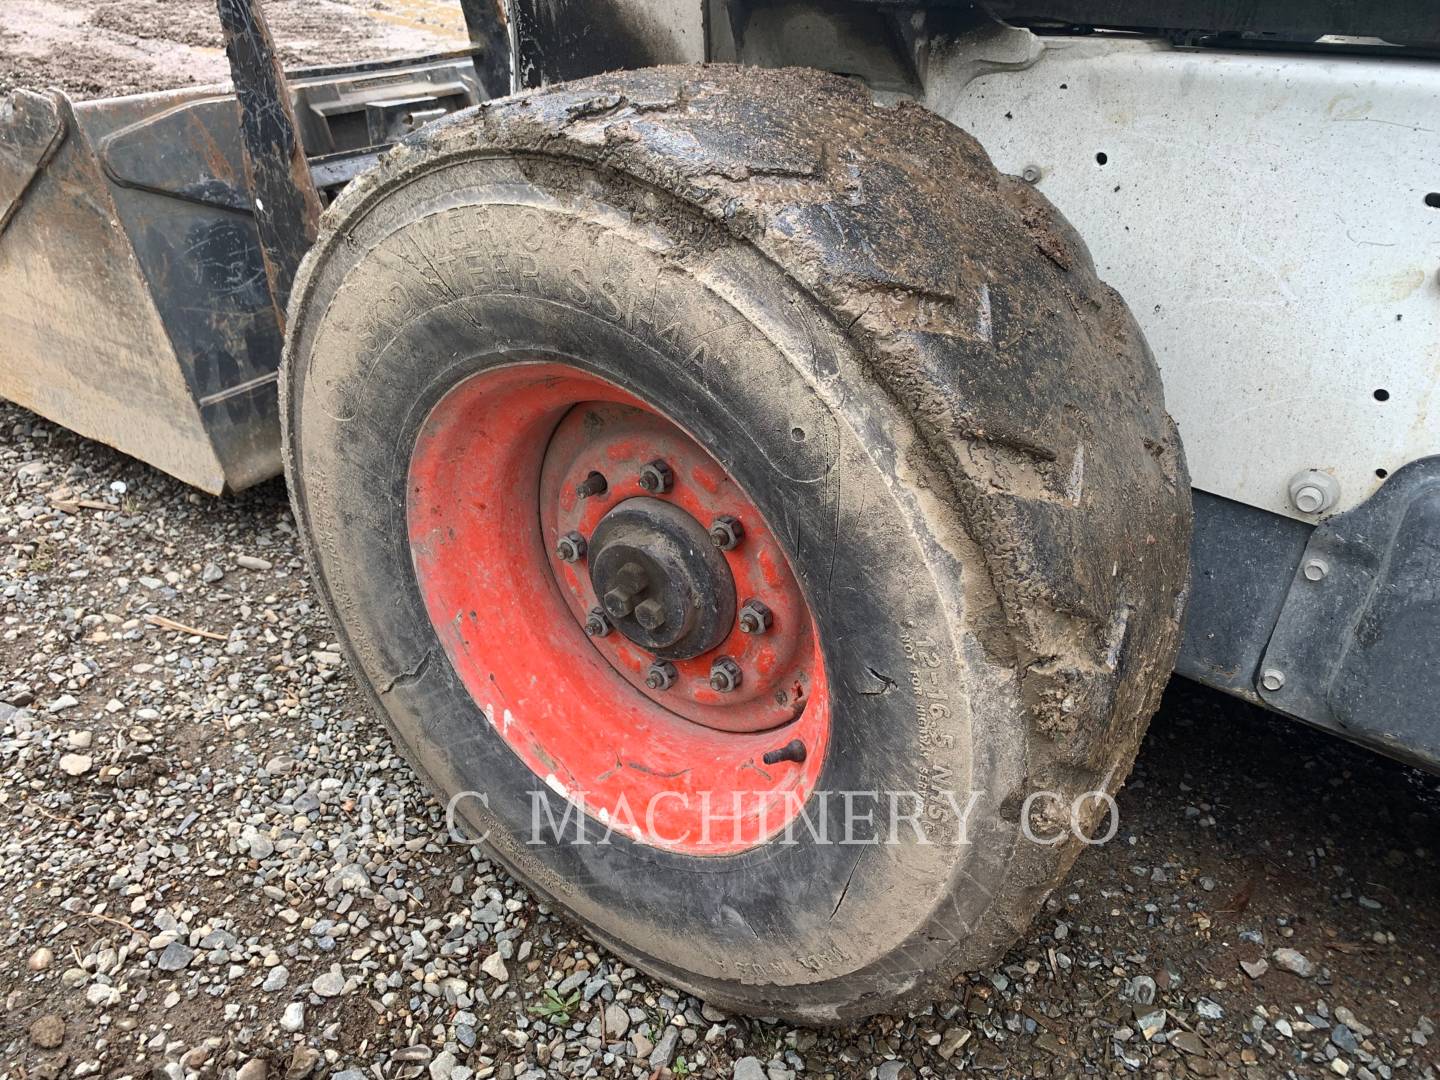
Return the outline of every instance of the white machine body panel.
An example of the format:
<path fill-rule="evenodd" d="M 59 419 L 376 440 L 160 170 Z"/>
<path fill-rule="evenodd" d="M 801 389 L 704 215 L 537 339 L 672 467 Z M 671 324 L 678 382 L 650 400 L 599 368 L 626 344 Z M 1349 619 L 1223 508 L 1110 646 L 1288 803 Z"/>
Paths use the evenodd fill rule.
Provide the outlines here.
<path fill-rule="evenodd" d="M 1174 49 L 1161 42 L 1121 35 L 1038 39 L 1026 34 L 1000 48 L 932 52 L 925 75 L 926 104 L 976 136 L 1001 170 L 1032 179 L 1085 238 L 1102 277 L 1126 297 L 1162 368 L 1168 408 L 1179 424 L 1196 488 L 1294 518 L 1312 521 L 1361 504 L 1399 466 L 1440 449 L 1440 62 L 1296 53 Z M 1338 482 L 1338 499 L 1318 513 L 1304 513 L 1291 498 L 1290 478 L 1317 469 Z"/>

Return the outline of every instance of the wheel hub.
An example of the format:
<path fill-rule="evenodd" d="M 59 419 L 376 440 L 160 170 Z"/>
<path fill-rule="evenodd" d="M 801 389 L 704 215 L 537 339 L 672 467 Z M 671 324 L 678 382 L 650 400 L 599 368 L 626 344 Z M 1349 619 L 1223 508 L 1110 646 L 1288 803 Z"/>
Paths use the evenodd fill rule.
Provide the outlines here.
<path fill-rule="evenodd" d="M 604 515 L 588 542 L 590 581 L 611 623 L 631 641 L 659 657 L 672 660 L 689 659 L 717 647 L 729 631 L 736 607 L 734 579 L 724 558 L 713 545 L 704 526 L 686 511 L 652 496 L 628 499 Z"/>
<path fill-rule="evenodd" d="M 701 446 L 665 418 L 646 410 L 598 402 L 576 407 L 559 423 L 546 449 L 540 491 L 542 527 L 551 542 L 551 567 L 574 616 L 601 655 L 638 690 L 671 711 L 704 726 L 728 732 L 765 731 L 793 721 L 804 711 L 812 688 L 810 644 L 814 637 L 807 606 L 779 543 L 750 499 Z"/>

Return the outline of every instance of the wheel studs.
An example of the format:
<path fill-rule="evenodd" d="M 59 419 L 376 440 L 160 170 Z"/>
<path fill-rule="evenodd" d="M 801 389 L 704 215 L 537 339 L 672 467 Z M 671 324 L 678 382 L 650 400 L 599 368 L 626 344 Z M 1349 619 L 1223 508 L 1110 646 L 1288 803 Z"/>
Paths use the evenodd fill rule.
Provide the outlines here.
<path fill-rule="evenodd" d="M 741 685 L 742 675 L 739 665 L 730 657 L 720 657 L 713 663 L 710 674 L 709 683 L 712 689 L 721 693 L 731 693 Z"/>
<path fill-rule="evenodd" d="M 709 530 L 709 534 L 715 547 L 723 551 L 733 550 L 738 546 L 744 535 L 744 530 L 739 520 L 729 515 L 721 515 L 712 522 Z"/>
<path fill-rule="evenodd" d="M 606 592 L 603 599 L 604 608 L 609 616 L 615 619 L 621 619 L 630 614 L 634 608 L 634 600 L 633 593 L 623 588 L 615 588 Z"/>
<path fill-rule="evenodd" d="M 663 626 L 666 621 L 666 613 L 663 604 L 657 599 L 652 597 L 641 602 L 635 606 L 633 613 L 635 619 L 643 629 L 653 632 Z"/>
<path fill-rule="evenodd" d="M 666 660 L 656 660 L 650 665 L 645 678 L 645 686 L 654 691 L 661 691 L 669 689 L 674 683 L 677 677 L 677 671 L 674 665 Z"/>
<path fill-rule="evenodd" d="M 769 629 L 773 621 L 773 617 L 769 608 L 759 600 L 750 599 L 745 602 L 738 615 L 738 627 L 745 634 L 763 634 Z"/>
<path fill-rule="evenodd" d="M 767 765 L 774 765 L 783 762 L 790 762 L 803 763 L 806 758 L 806 749 L 802 740 L 796 738 L 782 747 L 765 753 L 762 758 L 763 763 Z"/>
<path fill-rule="evenodd" d="M 561 536 L 558 540 L 555 551 L 557 556 L 562 562 L 573 563 L 584 557 L 587 549 L 587 541 L 579 532 L 571 531 Z"/>
<path fill-rule="evenodd" d="M 616 573 L 614 586 L 605 593 L 602 599 L 603 606 L 608 615 L 615 620 L 621 619 L 634 612 L 637 600 L 649 587 L 649 582 L 643 568 L 638 563 L 627 563 Z"/>
<path fill-rule="evenodd" d="M 662 460 L 656 459 L 645 465 L 641 470 L 639 477 L 639 484 L 642 489 L 652 494 L 663 494 L 669 491 L 673 485 L 673 472 L 668 464 Z"/>
<path fill-rule="evenodd" d="M 604 475 L 593 470 L 575 488 L 576 495 L 582 499 L 605 494 L 608 489 L 608 483 Z"/>
<path fill-rule="evenodd" d="M 612 628 L 611 624 L 604 611 L 598 607 L 590 610 L 585 623 L 585 630 L 588 636 L 600 638 L 608 636 Z"/>

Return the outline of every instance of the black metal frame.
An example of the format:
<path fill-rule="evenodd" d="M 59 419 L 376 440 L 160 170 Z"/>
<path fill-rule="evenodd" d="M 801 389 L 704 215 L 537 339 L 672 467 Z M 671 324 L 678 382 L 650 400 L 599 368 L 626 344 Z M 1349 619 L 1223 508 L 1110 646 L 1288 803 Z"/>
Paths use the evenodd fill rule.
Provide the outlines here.
<path fill-rule="evenodd" d="M 321 204 L 301 140 L 287 82 L 259 0 L 216 0 L 236 96 L 240 104 L 245 170 L 251 191 L 266 273 L 281 330 L 295 273 L 317 235 Z M 462 0 L 462 11 L 473 47 L 472 60 L 487 96 L 502 96 L 510 91 L 509 39 L 501 0 Z"/>
<path fill-rule="evenodd" d="M 289 88 L 258 0 L 219 0 L 217 5 L 236 96 L 240 106 L 243 155 L 266 272 L 279 324 L 283 332 L 287 301 L 301 261 L 317 237 L 321 205 L 299 136 Z"/>

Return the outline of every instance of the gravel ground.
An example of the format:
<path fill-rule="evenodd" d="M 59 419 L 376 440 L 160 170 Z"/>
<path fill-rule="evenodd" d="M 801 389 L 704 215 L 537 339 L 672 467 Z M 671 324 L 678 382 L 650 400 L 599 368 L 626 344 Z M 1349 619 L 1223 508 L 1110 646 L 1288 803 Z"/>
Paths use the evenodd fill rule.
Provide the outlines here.
<path fill-rule="evenodd" d="M 1121 1075 L 1435 1077 L 1440 990 L 1440 800 L 1436 780 L 1176 680 L 1120 800 L 1121 828 L 1112 843 L 1087 851 L 1026 938 L 993 970 L 962 978 L 936 1007 L 825 1032 L 726 1016 L 635 971 L 594 945 L 472 848 L 448 839 L 440 813 L 364 708 L 307 583 L 281 483 L 218 501 L 0 401 L 0 888 L 9 901 L 0 940 L 0 1077 L 169 1077 L 419 1080 L 569 1076 L 766 1078 Z M 0 86 L 55 84 L 84 97 L 224 78 L 209 0 L 0 0 Z M 270 0 L 266 6 L 288 61 L 308 62 L 455 45 L 454 21 L 437 0 Z"/>
<path fill-rule="evenodd" d="M 937 1007 L 826 1032 L 725 1016 L 640 974 L 596 947 L 473 849 L 448 840 L 440 814 L 362 705 L 307 583 L 282 484 L 217 501 L 8 404 L 0 403 L 0 770 L 0 886 L 10 903 L 0 939 L 0 1074 L 36 1078 L 75 1076 L 434 1078 L 578 1076 L 870 1077 L 942 1076 L 961 1069 L 1011 1076 L 1118 1074 L 1433 1077 L 1440 918 L 1435 909 L 1440 803 L 1433 779 L 1177 681 L 1120 799 L 1120 835 L 1083 855 L 1069 884 L 997 969 L 962 979 Z"/>

